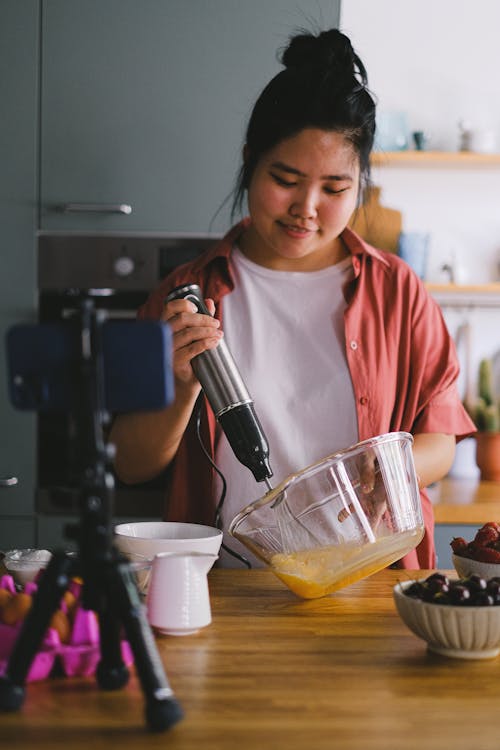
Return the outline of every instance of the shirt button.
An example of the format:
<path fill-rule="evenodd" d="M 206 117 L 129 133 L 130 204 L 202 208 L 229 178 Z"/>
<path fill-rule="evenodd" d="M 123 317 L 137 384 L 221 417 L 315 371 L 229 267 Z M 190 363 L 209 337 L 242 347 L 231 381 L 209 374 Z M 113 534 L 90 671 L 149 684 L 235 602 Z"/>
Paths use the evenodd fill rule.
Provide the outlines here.
<path fill-rule="evenodd" d="M 350 344 L 350 348 L 353 350 L 356 350 L 358 347 L 358 345 L 356 341 L 355 340 L 351 340 Z"/>
<path fill-rule="evenodd" d="M 361 405 L 366 405 L 368 402 L 368 398 L 364 396 L 361 396 L 359 400 Z"/>

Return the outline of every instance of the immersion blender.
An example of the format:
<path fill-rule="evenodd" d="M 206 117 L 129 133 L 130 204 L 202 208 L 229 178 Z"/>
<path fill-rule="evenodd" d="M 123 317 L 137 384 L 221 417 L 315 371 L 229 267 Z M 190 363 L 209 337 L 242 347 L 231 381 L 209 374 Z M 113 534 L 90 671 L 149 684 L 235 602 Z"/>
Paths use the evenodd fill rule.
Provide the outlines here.
<path fill-rule="evenodd" d="M 220 424 L 237 459 L 252 472 L 257 482 L 265 481 L 268 489 L 272 489 L 269 479 L 273 474 L 269 462 L 269 446 L 261 425 L 255 412 L 253 401 L 247 389 L 225 342 L 221 340 L 216 348 L 205 351 L 193 358 L 191 363 L 194 372 L 199 381 L 217 420 Z M 201 314 L 211 315 L 204 302 L 200 287 L 196 284 L 184 284 L 173 289 L 165 298 L 166 303 L 176 299 L 187 299 L 195 304 Z"/>

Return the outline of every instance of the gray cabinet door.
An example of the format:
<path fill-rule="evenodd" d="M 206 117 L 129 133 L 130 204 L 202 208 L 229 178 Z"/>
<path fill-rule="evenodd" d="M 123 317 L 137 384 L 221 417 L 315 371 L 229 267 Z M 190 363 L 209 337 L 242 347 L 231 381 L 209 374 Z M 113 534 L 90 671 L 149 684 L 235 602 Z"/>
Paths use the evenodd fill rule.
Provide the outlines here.
<path fill-rule="evenodd" d="M 229 224 L 228 205 L 216 213 L 232 190 L 240 158 L 244 128 L 253 101 L 270 76 L 280 69 L 275 54 L 296 28 L 310 25 L 311 19 L 321 26 L 338 24 L 340 0 L 303 0 L 298 4 L 275 0 L 60 0 L 45 0 L 42 6 L 41 177 L 41 228 L 45 230 L 220 232 Z M 101 210 L 89 211 L 62 211 L 67 204 L 93 204 Z M 122 204 L 131 206 L 131 214 L 114 212 Z"/>
<path fill-rule="evenodd" d="M 38 0 L 27 0 L 21 3 L 3 2 L 0 6 L 0 98 L 1 104 L 0 127 L 0 221 L 1 230 L 0 317 L 0 478 L 16 476 L 19 483 L 12 487 L 0 488 L 0 549 L 28 543 L 33 544 L 35 539 L 34 504 L 34 477 L 35 425 L 34 414 L 15 411 L 8 398 L 5 335 L 12 325 L 21 321 L 33 320 L 35 316 L 35 233 L 37 214 L 37 187 L 36 155 L 37 130 L 38 38 Z"/>

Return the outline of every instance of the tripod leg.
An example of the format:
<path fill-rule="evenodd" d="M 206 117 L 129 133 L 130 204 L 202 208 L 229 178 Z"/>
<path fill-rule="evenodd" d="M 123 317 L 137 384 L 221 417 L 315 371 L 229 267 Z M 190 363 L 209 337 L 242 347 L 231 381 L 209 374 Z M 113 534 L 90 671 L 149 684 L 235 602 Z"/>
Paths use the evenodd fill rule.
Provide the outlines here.
<path fill-rule="evenodd" d="M 108 567 L 107 586 L 109 599 L 119 614 L 128 640 L 134 655 L 136 669 L 146 701 L 145 710 L 147 724 L 152 731 L 162 731 L 168 729 L 183 717 L 183 712 L 170 686 L 157 650 L 155 641 L 145 614 L 145 609 L 141 601 L 133 575 L 126 560 L 117 559 Z"/>
<path fill-rule="evenodd" d="M 20 708 L 24 700 L 26 679 L 33 660 L 43 640 L 53 614 L 57 610 L 64 592 L 67 589 L 75 562 L 63 552 L 55 552 L 38 585 L 38 589 L 33 598 L 33 602 L 17 638 L 8 662 L 5 674 L 0 680 L 0 709 L 7 710 L 16 710 Z"/>
<path fill-rule="evenodd" d="M 107 602 L 106 609 L 101 609 L 98 613 L 100 637 L 100 643 L 101 659 L 97 667 L 96 674 L 96 678 L 99 685 L 102 689 L 109 690 L 113 690 L 121 688 L 128 682 L 129 676 L 129 672 L 122 658 L 120 638 L 121 634 L 120 621 Z"/>

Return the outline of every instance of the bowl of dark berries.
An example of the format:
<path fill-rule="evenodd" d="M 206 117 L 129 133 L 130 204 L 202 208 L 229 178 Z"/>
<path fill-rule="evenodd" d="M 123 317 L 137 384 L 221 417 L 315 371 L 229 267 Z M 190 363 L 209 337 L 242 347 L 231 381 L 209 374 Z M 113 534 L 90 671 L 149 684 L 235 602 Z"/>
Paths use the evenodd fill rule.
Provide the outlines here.
<path fill-rule="evenodd" d="M 478 575 L 487 579 L 500 576 L 500 523 L 491 521 L 484 524 L 476 533 L 473 539 L 468 542 L 460 537 L 455 537 L 451 542 L 453 564 L 459 576 L 465 577 L 471 575 Z"/>
<path fill-rule="evenodd" d="M 476 575 L 456 579 L 450 578 L 439 571 L 421 580 L 411 580 L 399 583 L 394 587 L 393 594 L 397 611 L 406 625 L 413 633 L 426 642 L 429 650 L 445 656 L 464 659 L 488 659 L 497 656 L 500 651 L 500 576 L 488 580 Z"/>

